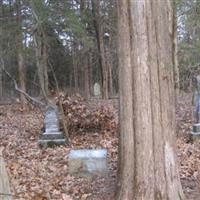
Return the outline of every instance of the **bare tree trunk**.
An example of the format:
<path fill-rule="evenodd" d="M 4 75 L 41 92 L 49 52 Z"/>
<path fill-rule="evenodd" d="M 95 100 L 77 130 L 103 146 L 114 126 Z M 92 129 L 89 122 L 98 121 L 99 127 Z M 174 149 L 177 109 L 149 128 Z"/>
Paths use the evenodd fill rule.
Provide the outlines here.
<path fill-rule="evenodd" d="M 104 35 L 103 37 L 102 27 L 100 27 L 100 31 L 101 29 L 100 34 L 99 36 L 100 48 L 100 54 L 101 58 L 102 70 L 102 96 L 104 99 L 108 99 L 109 96 L 108 91 L 109 84 L 107 83 L 109 82 L 108 79 L 109 81 L 108 74 L 108 66 L 106 64 L 105 52 L 104 45 L 104 41 L 103 39 Z"/>
<path fill-rule="evenodd" d="M 84 65 L 84 79 L 85 93 L 87 95 L 85 95 L 87 99 L 90 97 L 90 87 L 89 82 L 90 84 L 89 77 L 89 64 L 88 60 L 89 59 L 85 60 Z"/>
<path fill-rule="evenodd" d="M 44 87 L 46 95 L 48 96 L 49 92 L 49 87 L 48 72 L 48 58 L 47 45 L 45 40 L 46 40 L 45 36 L 46 37 L 44 33 L 43 32 L 42 39 L 42 64 L 44 79 Z"/>
<path fill-rule="evenodd" d="M 94 22 L 96 34 L 98 49 L 100 58 L 99 61 L 101 70 L 102 88 L 102 95 L 104 99 L 107 99 L 108 97 L 108 70 L 106 64 L 105 54 L 104 41 L 104 35 L 103 28 L 101 23 L 100 10 L 100 0 L 95 0 L 97 1 L 92 1 L 92 8 L 94 20 Z"/>
<path fill-rule="evenodd" d="M 85 95 L 87 99 L 90 97 L 90 89 L 89 72 L 89 49 L 86 47 L 85 46 L 84 42 L 82 42 L 83 48 L 81 52 L 82 61 L 84 69 L 84 85 Z M 84 16 L 86 9 L 86 2 L 85 0 L 81 0 L 80 3 L 80 10 L 82 23 L 84 23 Z M 84 38 L 81 39 L 84 40 Z"/>
<path fill-rule="evenodd" d="M 76 51 L 75 47 L 74 47 L 72 55 L 73 65 L 73 70 L 74 80 L 74 84 L 75 92 L 78 92 L 78 67 L 76 57 Z"/>
<path fill-rule="evenodd" d="M 46 100 L 47 100 L 49 92 L 48 81 L 48 58 L 47 49 L 44 37 L 44 33 L 35 33 L 34 38 L 35 47 L 36 63 L 38 72 L 38 76 L 41 89 L 42 93 Z"/>
<path fill-rule="evenodd" d="M 173 42 L 171 37 L 173 29 L 173 20 L 172 11 L 170 0 L 142 0 L 138 1 L 126 0 L 118 0 L 119 28 L 119 57 L 120 101 L 120 122 L 119 177 L 118 184 L 119 186 L 116 199 L 121 200 L 183 200 L 184 196 L 182 190 L 174 151 L 175 131 L 174 87 L 173 72 Z"/>
<path fill-rule="evenodd" d="M 179 69 L 177 55 L 178 50 L 176 49 L 178 48 L 177 41 L 177 17 L 176 6 L 174 2 L 173 8 L 174 12 L 173 13 L 173 57 L 174 73 L 174 79 L 175 87 L 176 97 L 178 96 L 180 87 L 179 80 Z"/>
<path fill-rule="evenodd" d="M 106 62 L 106 64 L 108 72 L 108 84 L 109 92 L 109 96 L 113 96 L 113 82 L 112 67 L 112 56 L 110 52 L 112 47 L 111 44 L 111 39 L 109 35 L 109 39 L 107 48 L 105 48 Z"/>
<path fill-rule="evenodd" d="M 26 92 L 26 71 L 24 62 L 23 51 L 23 39 L 21 25 L 22 27 L 21 14 L 21 1 L 19 0 L 16 1 L 17 20 L 17 24 L 18 28 L 17 33 L 17 39 L 16 43 L 17 49 L 17 55 L 18 69 L 19 81 L 19 85 L 20 89 Z M 20 99 L 23 106 L 25 106 L 26 102 L 26 99 L 24 95 L 20 93 Z"/>
<path fill-rule="evenodd" d="M 34 3 L 34 1 L 30 1 L 33 15 L 37 23 L 36 28 L 36 30 L 33 36 L 34 43 L 35 47 L 36 63 L 37 67 L 39 81 L 41 88 L 42 93 L 46 101 L 48 102 L 49 89 L 48 70 L 48 55 L 47 42 L 45 30 L 45 24 L 41 23 L 36 11 L 34 10 L 36 9 Z"/>
<path fill-rule="evenodd" d="M 21 51 L 20 50 L 19 48 L 18 51 L 19 51 L 17 56 L 19 57 L 17 57 L 18 63 L 18 67 L 19 81 L 19 85 L 22 91 L 23 90 L 25 93 L 26 91 L 26 85 L 25 83 L 26 75 L 25 71 L 24 58 Z M 20 99 L 22 103 L 22 104 L 24 107 L 26 103 L 26 99 L 24 95 L 20 93 Z"/>
<path fill-rule="evenodd" d="M 0 67 L 0 100 L 4 99 L 3 98 L 3 73 L 1 65 Z"/>
<path fill-rule="evenodd" d="M 92 52 L 90 48 L 88 55 L 88 69 L 89 75 L 88 73 L 89 79 L 88 77 L 89 81 L 89 92 L 92 96 L 93 94 L 93 75 L 92 60 Z"/>
<path fill-rule="evenodd" d="M 109 89 L 110 96 L 113 96 L 114 92 L 113 91 L 113 79 L 112 70 L 112 66 L 110 62 L 108 66 L 109 72 L 109 87 L 110 91 Z"/>
<path fill-rule="evenodd" d="M 3 34 L 2 29 L 3 31 L 2 27 L 2 23 L 1 22 L 0 26 L 0 100 L 2 100 L 3 96 L 3 69 L 2 71 L 3 66 L 1 66 L 2 65 L 4 64 L 1 62 L 3 58 L 3 53 L 2 44 L 3 40 L 2 37 L 3 39 Z M 4 18 L 3 17 L 3 4 L 2 6 L 3 1 L 1 0 L 0 1 L 0 17 Z"/>

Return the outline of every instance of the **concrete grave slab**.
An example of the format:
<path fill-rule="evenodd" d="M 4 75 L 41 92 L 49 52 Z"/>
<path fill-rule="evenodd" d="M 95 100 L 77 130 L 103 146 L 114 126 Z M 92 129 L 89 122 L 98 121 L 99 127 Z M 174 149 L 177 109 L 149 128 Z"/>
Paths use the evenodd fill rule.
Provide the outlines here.
<path fill-rule="evenodd" d="M 107 154 L 107 150 L 106 149 L 92 150 L 85 149 L 81 150 L 72 150 L 69 155 L 69 173 L 74 175 L 83 176 L 91 176 L 96 175 L 105 176 L 108 172 Z"/>

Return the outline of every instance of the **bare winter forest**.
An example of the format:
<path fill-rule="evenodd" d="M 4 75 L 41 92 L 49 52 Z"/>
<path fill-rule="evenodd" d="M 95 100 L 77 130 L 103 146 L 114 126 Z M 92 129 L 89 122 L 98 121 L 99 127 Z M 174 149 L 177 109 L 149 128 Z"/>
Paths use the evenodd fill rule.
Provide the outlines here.
<path fill-rule="evenodd" d="M 0 0 L 0 200 L 200 200 L 200 0 Z"/>

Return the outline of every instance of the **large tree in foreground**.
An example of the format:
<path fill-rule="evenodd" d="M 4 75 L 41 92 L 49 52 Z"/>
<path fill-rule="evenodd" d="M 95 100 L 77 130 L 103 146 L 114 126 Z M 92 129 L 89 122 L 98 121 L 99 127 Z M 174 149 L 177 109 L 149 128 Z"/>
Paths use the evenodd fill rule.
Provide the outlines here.
<path fill-rule="evenodd" d="M 175 122 L 173 68 L 173 12 L 170 0 L 118 0 L 119 26 L 119 64 L 120 70 L 119 74 L 120 84 L 120 120 L 121 126 L 120 147 L 118 193 L 118 200 L 180 200 L 184 199 L 177 168 L 174 144 L 175 138 Z"/>

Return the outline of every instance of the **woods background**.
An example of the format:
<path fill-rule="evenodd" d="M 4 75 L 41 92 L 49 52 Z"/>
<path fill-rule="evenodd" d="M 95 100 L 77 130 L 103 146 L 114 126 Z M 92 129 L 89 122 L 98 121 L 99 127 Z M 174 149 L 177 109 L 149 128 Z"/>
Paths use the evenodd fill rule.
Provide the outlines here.
<path fill-rule="evenodd" d="M 51 92 L 56 90 L 56 82 L 58 82 L 59 89 L 64 91 L 69 94 L 74 93 L 79 93 L 87 98 L 93 95 L 93 85 L 98 82 L 101 86 L 101 93 L 103 98 L 115 97 L 118 93 L 118 72 L 117 39 L 117 1 L 113 0 L 98 0 L 94 1 L 88 0 L 36 0 L 32 1 L 24 0 L 0 0 L 0 98 L 2 102 L 8 99 L 16 100 L 20 94 L 15 91 L 14 82 L 5 72 L 5 70 L 16 80 L 20 88 L 32 96 L 48 96 Z M 177 86 L 186 91 L 192 91 L 193 85 L 193 76 L 198 72 L 200 59 L 199 57 L 200 43 L 198 36 L 200 29 L 200 20 L 198 16 L 200 11 L 200 2 L 192 0 L 173 1 L 175 10 L 174 21 L 174 37 L 178 36 L 178 49 L 175 49 L 175 57 L 178 56 L 178 63 L 175 70 Z M 23 103 L 25 100 L 23 95 L 20 96 Z M 178 30 L 176 33 L 176 26 L 178 26 Z"/>
<path fill-rule="evenodd" d="M 11 97 L 14 98 L 17 96 L 13 85 L 13 81 L 2 71 L 4 69 L 9 72 L 14 79 L 16 79 L 20 88 L 33 96 L 37 96 L 43 93 L 47 95 L 56 88 L 55 83 L 57 78 L 59 88 L 68 92 L 78 92 L 87 97 L 92 94 L 94 82 L 98 82 L 103 86 L 102 93 L 104 99 L 116 94 L 118 90 L 117 71 L 117 66 L 116 27 L 117 23 L 116 12 L 116 1 L 79 1 L 72 0 L 56 1 L 48 1 L 36 0 L 32 1 L 10 0 L 0 0 L 0 53 L 1 61 L 0 84 L 0 98 L 4 100 Z"/>

